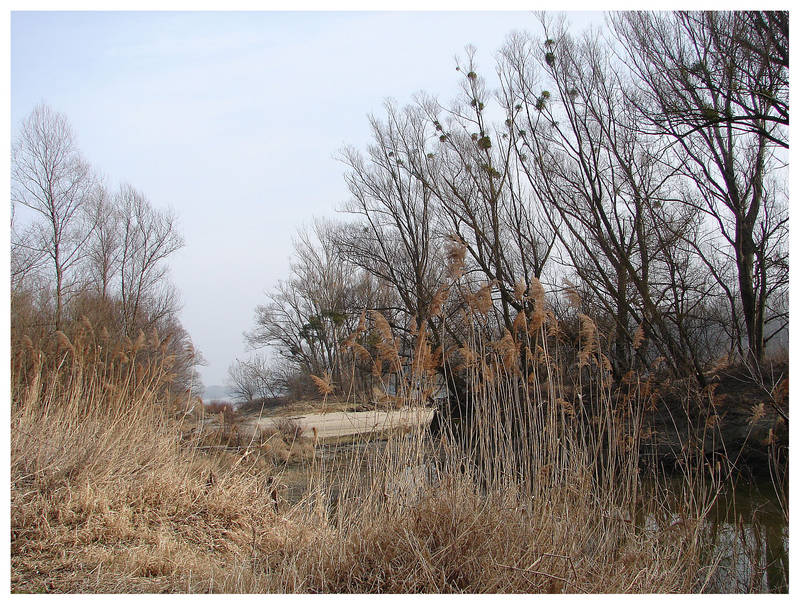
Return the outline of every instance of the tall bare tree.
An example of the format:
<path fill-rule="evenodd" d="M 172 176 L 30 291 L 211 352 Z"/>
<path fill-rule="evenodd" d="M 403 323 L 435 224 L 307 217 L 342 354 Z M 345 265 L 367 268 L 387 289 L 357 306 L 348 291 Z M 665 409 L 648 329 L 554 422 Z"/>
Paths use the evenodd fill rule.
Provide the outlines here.
<path fill-rule="evenodd" d="M 411 106 L 402 110 L 387 102 L 385 119 L 370 117 L 373 139 L 366 156 L 351 147 L 342 151 L 341 158 L 347 167 L 346 181 L 352 197 L 343 210 L 355 219 L 336 233 L 336 246 L 347 261 L 364 270 L 392 288 L 400 308 L 386 308 L 380 309 L 399 334 L 407 338 L 412 330 L 411 324 L 420 325 L 430 314 L 430 307 L 443 278 L 442 254 L 436 243 L 437 229 L 436 200 L 421 174 L 420 162 L 430 163 L 434 159 L 425 154 L 426 136 L 423 112 Z"/>
<path fill-rule="evenodd" d="M 116 202 L 120 215 L 120 247 L 119 255 L 120 271 L 120 291 L 123 308 L 123 322 L 126 334 L 131 337 L 140 329 L 151 327 L 140 323 L 143 317 L 147 317 L 148 323 L 152 324 L 160 319 L 175 314 L 177 304 L 174 290 L 165 277 L 169 269 L 164 262 L 169 256 L 184 245 L 183 239 L 176 229 L 174 213 L 153 208 L 145 196 L 129 185 L 123 185 L 118 193 Z"/>
<path fill-rule="evenodd" d="M 595 32 L 576 40 L 567 33 L 563 23 L 545 20 L 541 42 L 524 33 L 512 37 L 501 55 L 505 94 L 513 100 L 512 135 L 524 174 L 544 204 L 545 213 L 561 241 L 560 256 L 567 275 L 573 270 L 610 322 L 614 367 L 619 376 L 630 368 L 634 334 L 640 326 L 677 371 L 690 371 L 702 379 L 702 363 L 688 327 L 699 315 L 705 294 L 705 280 L 692 269 L 691 254 L 677 244 L 677 233 L 687 236 L 697 227 L 691 215 L 670 203 L 676 174 L 664 168 L 661 142 L 639 131 L 635 109 L 625 95 L 624 67 L 618 63 Z"/>
<path fill-rule="evenodd" d="M 61 329 L 65 302 L 71 291 L 74 280 L 73 270 L 83 257 L 85 244 L 94 229 L 84 211 L 95 186 L 95 180 L 88 164 L 79 152 L 73 131 L 66 117 L 45 105 L 36 107 L 22 124 L 19 134 L 12 148 L 11 179 L 11 198 L 13 203 L 26 207 L 35 213 L 34 226 L 25 245 L 32 249 L 38 248 L 49 260 L 53 272 L 56 303 L 54 324 L 56 330 Z"/>
<path fill-rule="evenodd" d="M 121 253 L 120 210 L 114 202 L 106 188 L 101 186 L 97 188 L 89 206 L 94 226 L 94 231 L 88 243 L 87 262 L 88 277 L 103 301 L 107 300 L 111 293 L 112 284 L 120 269 Z"/>
<path fill-rule="evenodd" d="M 546 221 L 542 221 L 540 201 L 521 175 L 509 130 L 512 107 L 508 107 L 509 97 L 503 92 L 496 96 L 489 91 L 483 78 L 478 72 L 474 48 L 468 47 L 466 61 L 456 66 L 461 76 L 461 94 L 449 108 L 427 99 L 423 105 L 438 140 L 433 152 L 436 162 L 427 164 L 426 182 L 438 201 L 443 231 L 455 236 L 466 248 L 468 266 L 481 274 L 482 278 L 492 283 L 498 294 L 499 310 L 498 323 L 511 330 L 515 313 L 523 309 L 523 305 L 516 293 L 521 285 L 525 286 L 542 275 L 556 238 L 554 230 Z M 496 104 L 506 119 L 504 125 L 496 125 L 491 121 L 492 109 L 497 110 Z"/>
<path fill-rule="evenodd" d="M 753 23 L 770 22 L 770 14 L 715 12 L 650 13 L 644 12 L 614 14 L 611 21 L 618 39 L 625 45 L 627 58 L 638 80 L 637 93 L 631 97 L 640 109 L 641 121 L 651 133 L 668 137 L 674 145 L 673 165 L 685 178 L 684 202 L 695 212 L 704 217 L 709 229 L 714 228 L 713 250 L 727 253 L 736 269 L 736 286 L 731 314 L 744 325 L 745 356 L 756 363 L 763 358 L 768 299 L 776 279 L 780 281 L 786 252 L 774 242 L 783 236 L 787 218 L 781 201 L 770 187 L 770 178 L 782 163 L 774 150 L 789 145 L 784 131 L 788 118 L 788 62 L 784 66 L 782 41 L 774 42 L 770 36 L 784 36 L 788 47 L 788 31 L 756 29 Z M 721 288 L 728 288 L 716 255 L 698 251 Z M 764 254 L 771 249 L 775 257 Z"/>

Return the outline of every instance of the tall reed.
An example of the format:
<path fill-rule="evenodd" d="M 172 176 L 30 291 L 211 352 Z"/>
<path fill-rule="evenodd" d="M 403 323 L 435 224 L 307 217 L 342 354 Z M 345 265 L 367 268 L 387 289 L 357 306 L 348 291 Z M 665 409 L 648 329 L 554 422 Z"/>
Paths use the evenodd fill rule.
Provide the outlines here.
<path fill-rule="evenodd" d="M 327 570 L 323 590 L 440 591 L 689 591 L 702 589 L 715 565 L 702 543 L 702 521 L 715 494 L 689 485 L 693 496 L 680 527 L 659 513 L 667 485 L 657 474 L 645 477 L 640 469 L 640 451 L 651 390 L 631 377 L 624 388 L 613 388 L 608 362 L 591 318 L 581 317 L 581 340 L 574 362 L 578 372 L 568 377 L 569 360 L 560 358 L 558 321 L 544 306 L 540 284 L 528 289 L 540 294 L 514 324 L 515 330 L 493 340 L 486 337 L 489 321 L 486 288 L 470 295 L 464 321 L 470 327 L 466 344 L 446 354 L 444 371 L 465 373 L 470 413 L 468 421 L 446 422 L 440 437 L 431 441 L 424 432 L 392 438 L 372 461 L 360 450 L 352 453 L 343 476 L 320 472 L 319 481 L 338 492 L 337 526 L 344 539 L 326 549 L 329 566 L 363 570 L 342 576 Z M 423 325 L 411 358 L 405 365 L 383 318 L 373 312 L 382 339 L 374 366 L 400 378 L 397 392 L 409 406 L 425 404 L 434 379 Z M 498 526 L 514 527 L 514 534 L 497 533 Z"/>
<path fill-rule="evenodd" d="M 160 355 L 157 334 L 127 343 L 108 343 L 89 326 L 42 349 L 19 341 L 13 347 L 11 440 L 12 588 L 19 591 L 222 592 L 685 592 L 707 589 L 715 564 L 704 548 L 702 522 L 708 489 L 679 521 L 658 511 L 667 484 L 654 480 L 661 491 L 646 490 L 638 461 L 650 391 L 644 379 L 630 379 L 623 389 L 612 385 L 594 326 L 585 318 L 576 359 L 564 359 L 557 322 L 542 304 L 533 301 L 529 312 L 499 338 L 487 338 L 486 291 L 475 293 L 466 319 L 471 330 L 465 346 L 445 352 L 430 348 L 426 325 L 419 326 L 412 357 L 405 364 L 395 338 L 376 312 L 371 317 L 382 338 L 372 362 L 380 379 L 392 374 L 398 386 L 395 396 L 408 407 L 425 406 L 438 385 L 437 370 L 465 373 L 471 400 L 471 422 L 447 422 L 435 438 L 425 431 L 395 432 L 387 441 L 367 438 L 337 452 L 327 447 L 305 467 L 280 466 L 259 457 L 258 448 L 244 440 L 237 451 L 214 453 L 186 435 L 199 425 L 170 391 L 169 360 Z M 281 488 L 291 472 L 306 474 L 305 491 L 291 500 Z"/>

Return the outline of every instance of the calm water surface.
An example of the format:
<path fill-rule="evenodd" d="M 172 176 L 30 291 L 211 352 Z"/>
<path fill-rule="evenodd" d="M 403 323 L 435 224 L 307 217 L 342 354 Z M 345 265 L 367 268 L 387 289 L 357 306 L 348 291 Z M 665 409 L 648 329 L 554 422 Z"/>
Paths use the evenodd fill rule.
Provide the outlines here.
<path fill-rule="evenodd" d="M 702 592 L 723 593 L 787 593 L 789 582 L 788 485 L 778 493 L 770 480 L 741 480 L 723 490 L 707 514 L 703 532 L 703 542 L 712 545 L 708 552 L 704 553 L 713 572 L 708 578 Z M 645 527 L 650 526 L 655 529 L 679 522 L 682 505 L 669 505 L 669 498 L 664 498 L 666 518 L 660 522 L 639 520 Z M 685 484 L 683 478 L 675 477 L 668 481 L 669 492 L 679 493 Z"/>
<path fill-rule="evenodd" d="M 740 480 L 734 488 L 721 495 L 708 518 L 708 530 L 716 539 L 716 554 L 722 557 L 712 590 L 720 592 L 752 592 L 787 593 L 789 584 L 789 551 L 788 496 L 778 496 L 772 483 L 766 480 L 753 482 Z M 785 495 L 789 492 L 781 490 Z"/>

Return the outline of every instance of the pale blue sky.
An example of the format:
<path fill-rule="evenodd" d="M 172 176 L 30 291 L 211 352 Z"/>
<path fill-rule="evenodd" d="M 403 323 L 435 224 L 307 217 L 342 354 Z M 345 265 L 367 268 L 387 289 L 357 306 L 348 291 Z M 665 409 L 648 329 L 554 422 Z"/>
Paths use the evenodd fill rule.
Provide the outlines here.
<path fill-rule="evenodd" d="M 453 58 L 468 44 L 476 45 L 484 72 L 493 73 L 493 56 L 512 29 L 537 29 L 536 16 L 525 12 L 263 13 L 32 13 L 18 12 L 11 15 L 11 136 L 36 104 L 43 101 L 70 118 L 84 155 L 106 178 L 112 189 L 127 181 L 145 193 L 155 206 L 175 208 L 187 246 L 171 260 L 172 277 L 183 298 L 182 322 L 209 363 L 200 369 L 205 385 L 223 384 L 230 362 L 247 354 L 241 333 L 252 328 L 255 306 L 265 301 L 265 292 L 288 274 L 292 234 L 315 216 L 330 215 L 348 198 L 341 165 L 332 157 L 346 143 L 364 148 L 369 138 L 367 114 L 380 112 L 386 97 L 405 103 L 421 89 L 447 102 L 459 86 Z M 573 13 L 569 18 L 577 25 L 603 21 L 600 14 Z"/>

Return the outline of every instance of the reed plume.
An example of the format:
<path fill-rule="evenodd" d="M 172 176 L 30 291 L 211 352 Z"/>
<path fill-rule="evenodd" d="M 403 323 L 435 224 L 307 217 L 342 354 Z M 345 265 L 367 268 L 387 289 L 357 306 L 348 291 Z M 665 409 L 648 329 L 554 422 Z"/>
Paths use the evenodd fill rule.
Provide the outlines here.
<path fill-rule="evenodd" d="M 322 377 L 311 375 L 312 380 L 316 386 L 320 394 L 324 397 L 326 397 L 331 394 L 334 390 L 330 373 L 326 371 L 324 372 Z"/>
<path fill-rule="evenodd" d="M 467 249 L 463 240 L 458 235 L 450 235 L 445 246 L 446 270 L 451 279 L 455 280 L 459 278 L 464 274 L 465 260 Z"/>
<path fill-rule="evenodd" d="M 635 332 L 633 337 L 632 344 L 633 348 L 638 351 L 645 339 L 645 334 L 643 324 L 639 324 Z"/>

